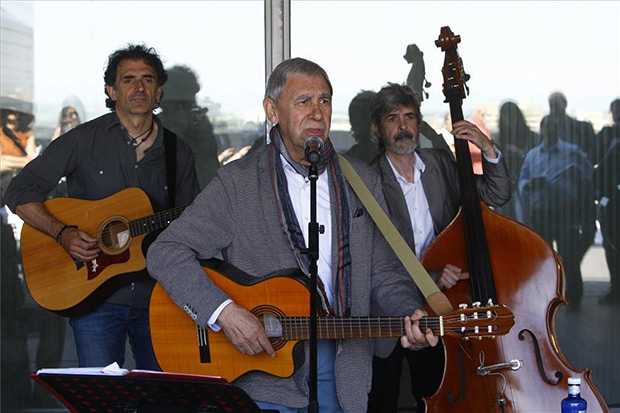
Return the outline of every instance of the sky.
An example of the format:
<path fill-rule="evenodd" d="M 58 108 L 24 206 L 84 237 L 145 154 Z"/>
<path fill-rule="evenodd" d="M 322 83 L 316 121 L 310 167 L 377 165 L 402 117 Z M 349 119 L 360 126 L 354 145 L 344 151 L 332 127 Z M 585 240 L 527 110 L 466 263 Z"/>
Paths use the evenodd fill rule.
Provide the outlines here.
<path fill-rule="evenodd" d="M 483 1 L 293 1 L 291 6 L 292 54 L 314 60 L 326 69 L 334 87 L 334 112 L 346 113 L 349 101 L 362 89 L 377 90 L 388 81 L 405 82 L 410 67 L 403 58 L 407 44 L 414 43 L 424 52 L 427 78 L 431 82 L 430 97 L 422 106 L 427 113 L 447 111 L 441 91 L 443 54 L 434 44 L 441 27 L 447 25 L 463 39 L 458 47 L 466 71 L 471 75 L 469 96 L 463 110 L 472 110 L 478 105 L 498 104 L 507 99 L 546 109 L 546 98 L 551 91 L 562 90 L 568 98 L 569 111 L 607 111 L 611 100 L 620 95 L 620 1 L 587 2 Z M 35 63 L 35 103 L 41 112 L 37 119 L 55 118 L 65 97 L 76 94 L 85 104 L 90 118 L 105 112 L 102 76 L 108 53 L 131 42 L 143 42 L 156 48 L 167 66 L 186 63 L 198 73 L 202 87 L 198 97 L 218 103 L 222 111 L 261 121 L 261 103 L 264 90 L 264 11 L 262 1 L 64 1 L 35 1 L 30 6 L 4 0 L 1 6 L 34 25 Z"/>
<path fill-rule="evenodd" d="M 416 43 L 424 54 L 427 79 L 432 83 L 429 100 L 422 105 L 426 111 L 438 110 L 443 103 L 441 67 L 445 56 L 434 44 L 442 26 L 448 26 L 462 38 L 458 47 L 466 72 L 470 74 L 470 99 L 477 102 L 501 101 L 509 98 L 544 106 L 549 93 L 556 90 L 564 91 L 571 106 L 607 111 L 612 98 L 620 96 L 620 2 L 534 1 L 517 2 L 499 1 L 470 2 L 372 1 L 294 2 L 292 38 L 293 49 L 323 63 L 337 89 L 347 94 L 347 102 L 360 88 L 376 90 L 388 81 L 405 82 L 410 67 L 403 58 L 408 43 Z M 330 40 L 336 38 L 338 42 L 328 47 Z M 322 30 L 310 30 L 315 25 Z"/>

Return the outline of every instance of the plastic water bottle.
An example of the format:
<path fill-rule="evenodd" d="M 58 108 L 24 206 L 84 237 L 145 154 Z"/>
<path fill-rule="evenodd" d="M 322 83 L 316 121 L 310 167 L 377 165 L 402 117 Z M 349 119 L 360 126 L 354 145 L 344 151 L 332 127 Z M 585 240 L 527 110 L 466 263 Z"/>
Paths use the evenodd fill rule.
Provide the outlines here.
<path fill-rule="evenodd" d="M 581 379 L 572 377 L 568 379 L 569 389 L 568 396 L 562 400 L 561 405 L 561 413 L 586 413 L 587 409 L 587 403 L 580 395 L 580 389 Z"/>

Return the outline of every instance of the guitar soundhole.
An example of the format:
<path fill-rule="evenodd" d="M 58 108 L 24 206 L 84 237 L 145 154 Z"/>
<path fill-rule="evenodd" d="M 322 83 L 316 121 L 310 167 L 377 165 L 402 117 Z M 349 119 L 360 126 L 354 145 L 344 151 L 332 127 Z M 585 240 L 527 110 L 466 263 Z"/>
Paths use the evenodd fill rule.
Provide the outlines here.
<path fill-rule="evenodd" d="M 287 316 L 280 310 L 276 307 L 269 305 L 263 305 L 256 307 L 251 311 L 256 317 L 260 317 L 262 315 L 269 314 L 279 318 Z M 271 337 L 269 340 L 275 352 L 282 348 L 286 345 L 287 341 L 280 338 Z"/>
<path fill-rule="evenodd" d="M 127 221 L 119 218 L 112 218 L 103 224 L 99 232 L 99 240 L 102 250 L 111 255 L 121 254 L 129 245 L 131 240 L 131 234 Z"/>

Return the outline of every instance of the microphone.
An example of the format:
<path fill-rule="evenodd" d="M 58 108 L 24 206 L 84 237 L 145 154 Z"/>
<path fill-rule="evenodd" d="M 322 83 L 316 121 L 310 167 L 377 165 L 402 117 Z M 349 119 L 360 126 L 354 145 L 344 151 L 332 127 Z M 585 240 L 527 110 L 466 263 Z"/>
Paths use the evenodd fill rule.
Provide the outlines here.
<path fill-rule="evenodd" d="M 310 164 L 315 165 L 321 160 L 321 152 L 324 147 L 324 142 L 317 136 L 311 136 L 304 142 L 305 152 L 305 158 Z"/>

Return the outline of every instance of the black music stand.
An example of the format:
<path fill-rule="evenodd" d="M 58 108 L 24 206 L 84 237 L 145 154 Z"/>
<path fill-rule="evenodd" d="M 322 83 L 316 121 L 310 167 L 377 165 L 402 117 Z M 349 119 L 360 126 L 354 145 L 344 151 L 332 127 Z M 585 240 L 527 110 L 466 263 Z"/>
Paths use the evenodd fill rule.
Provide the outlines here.
<path fill-rule="evenodd" d="M 218 413 L 223 412 L 239 412 L 256 413 L 261 411 L 255 402 L 241 389 L 232 385 L 224 379 L 216 377 L 140 371 L 136 371 L 121 375 L 102 375 L 47 373 L 31 374 L 31 378 L 42 385 L 56 397 L 72 412 L 108 412 L 112 413 L 123 412 L 149 413 L 160 412 L 177 412 L 181 413 L 200 412 Z"/>

